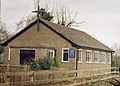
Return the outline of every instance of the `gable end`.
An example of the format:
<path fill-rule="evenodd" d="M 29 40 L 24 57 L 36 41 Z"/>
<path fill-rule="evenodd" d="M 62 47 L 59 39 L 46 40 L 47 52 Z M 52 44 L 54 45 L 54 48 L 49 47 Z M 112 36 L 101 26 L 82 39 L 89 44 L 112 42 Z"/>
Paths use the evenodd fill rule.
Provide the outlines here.
<path fill-rule="evenodd" d="M 35 21 L 26 27 L 15 35 L 0 45 L 2 46 L 6 46 L 13 40 L 22 34 L 29 29 L 34 25 L 37 24 L 37 20 Z M 76 44 L 71 41 L 66 37 L 64 36 L 54 29 L 47 24 L 40 20 L 39 19 L 39 23 L 41 23 L 47 27 L 54 32 L 59 35 L 64 39 L 68 41 L 70 43 L 72 43 L 70 44 L 74 47 L 78 46 Z"/>

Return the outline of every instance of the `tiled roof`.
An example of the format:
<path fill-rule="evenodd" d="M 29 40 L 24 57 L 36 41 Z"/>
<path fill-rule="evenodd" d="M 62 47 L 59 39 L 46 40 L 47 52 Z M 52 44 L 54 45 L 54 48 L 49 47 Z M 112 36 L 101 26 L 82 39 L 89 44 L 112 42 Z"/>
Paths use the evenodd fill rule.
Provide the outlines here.
<path fill-rule="evenodd" d="M 65 38 L 75 44 L 81 47 L 85 47 L 90 48 L 103 50 L 108 51 L 112 51 L 112 49 L 111 49 L 99 41 L 92 37 L 86 33 L 82 31 L 67 27 L 63 26 L 64 25 L 59 25 L 45 20 L 41 20 L 41 18 L 39 21 L 47 26 L 56 32 L 60 34 Z M 6 46 L 9 42 L 13 40 L 18 36 L 24 32 L 29 29 L 35 24 L 37 23 L 37 20 L 33 22 L 18 33 L 8 40 L 2 44 L 2 46 Z"/>
<path fill-rule="evenodd" d="M 61 34 L 68 39 L 74 43 L 82 47 L 86 47 L 99 49 L 111 51 L 113 50 L 111 49 L 102 43 L 91 36 L 86 33 L 82 31 L 67 27 L 63 26 L 64 25 L 60 25 L 44 20 L 40 20 L 42 21 L 52 28 L 56 31 Z"/>

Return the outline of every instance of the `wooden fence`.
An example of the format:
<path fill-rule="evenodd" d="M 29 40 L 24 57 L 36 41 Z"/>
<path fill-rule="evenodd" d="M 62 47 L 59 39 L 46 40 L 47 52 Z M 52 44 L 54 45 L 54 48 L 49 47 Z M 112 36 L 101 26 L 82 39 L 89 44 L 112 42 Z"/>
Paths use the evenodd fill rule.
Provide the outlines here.
<path fill-rule="evenodd" d="M 102 80 L 109 79 L 115 77 L 119 77 L 119 69 L 114 67 L 115 68 L 109 68 L 93 69 L 87 69 L 79 70 L 75 71 L 75 70 L 70 71 L 66 70 L 63 71 L 59 70 L 52 70 L 52 71 L 50 70 L 40 71 L 18 72 L 10 72 L 0 73 L 0 86 L 58 86 L 56 85 L 61 86 L 71 86 L 83 84 L 92 82 L 96 82 Z"/>
<path fill-rule="evenodd" d="M 0 73 L 11 72 L 23 72 L 28 71 L 28 69 L 27 65 L 13 65 L 5 64 L 7 65 L 1 64 L 0 65 Z"/>

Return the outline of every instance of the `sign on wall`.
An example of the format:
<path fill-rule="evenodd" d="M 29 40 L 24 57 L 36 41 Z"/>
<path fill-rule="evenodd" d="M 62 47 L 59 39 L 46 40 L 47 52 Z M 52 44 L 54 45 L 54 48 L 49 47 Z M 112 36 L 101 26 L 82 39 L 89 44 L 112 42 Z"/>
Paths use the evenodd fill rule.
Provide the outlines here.
<path fill-rule="evenodd" d="M 70 59 L 71 58 L 75 58 L 75 50 L 74 49 L 70 49 L 69 54 Z"/>

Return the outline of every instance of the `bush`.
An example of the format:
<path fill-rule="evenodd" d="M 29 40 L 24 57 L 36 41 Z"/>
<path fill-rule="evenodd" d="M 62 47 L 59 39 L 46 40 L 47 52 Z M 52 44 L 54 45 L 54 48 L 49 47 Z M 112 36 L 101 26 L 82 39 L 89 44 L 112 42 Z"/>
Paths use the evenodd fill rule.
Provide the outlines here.
<path fill-rule="evenodd" d="M 47 58 L 43 58 L 45 59 L 42 59 L 37 62 L 38 64 L 38 69 L 41 70 L 49 70 L 51 67 L 51 63 L 49 59 Z"/>
<path fill-rule="evenodd" d="M 58 69 L 59 65 L 59 64 L 56 58 L 52 58 L 54 59 L 51 59 L 51 62 L 53 67 L 57 67 Z"/>
<path fill-rule="evenodd" d="M 51 66 L 59 68 L 57 67 L 59 67 L 58 60 L 57 62 L 56 58 L 51 59 L 44 57 L 46 58 L 41 59 L 36 61 L 37 60 L 32 59 L 30 63 L 30 70 L 47 70 L 51 69 Z"/>
<path fill-rule="evenodd" d="M 30 70 L 38 70 L 37 63 L 34 59 L 32 59 L 30 65 Z"/>

